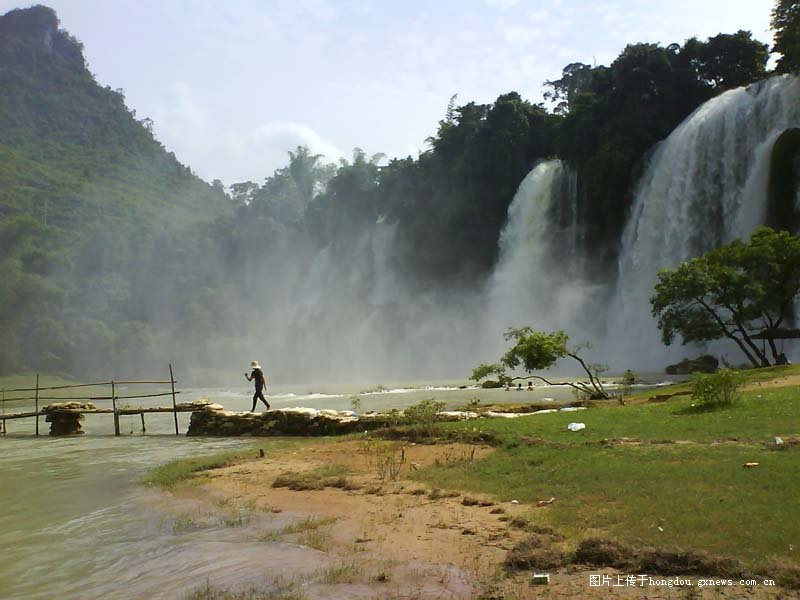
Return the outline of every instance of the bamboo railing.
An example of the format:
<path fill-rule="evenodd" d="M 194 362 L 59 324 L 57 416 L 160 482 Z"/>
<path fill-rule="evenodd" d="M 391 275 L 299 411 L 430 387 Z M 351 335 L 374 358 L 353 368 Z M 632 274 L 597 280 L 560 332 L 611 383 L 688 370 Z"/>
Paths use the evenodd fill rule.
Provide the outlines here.
<path fill-rule="evenodd" d="M 114 435 L 120 436 L 119 416 L 141 414 L 142 427 L 145 431 L 144 413 L 172 412 L 174 416 L 175 434 L 180 435 L 179 431 L 177 413 L 182 412 L 177 405 L 176 396 L 182 392 L 176 390 L 172 365 L 169 364 L 169 380 L 135 381 L 109 381 L 51 386 L 40 386 L 39 372 L 36 374 L 35 387 L 7 389 L 0 390 L 0 419 L 2 426 L 1 434 L 7 434 L 6 420 L 35 417 L 35 435 L 39 437 L 39 417 L 47 413 L 39 410 L 39 401 L 75 402 L 80 401 L 111 401 L 112 409 L 75 409 L 75 412 L 93 414 L 114 414 Z M 117 400 L 164 397 L 172 396 L 172 407 L 130 408 L 117 408 Z M 92 387 L 110 387 L 110 395 L 65 396 L 61 395 L 45 396 L 39 394 L 43 392 Z M 121 385 L 129 386 L 140 385 L 170 385 L 170 391 L 153 393 L 117 395 L 117 387 Z M 35 400 L 34 412 L 6 413 L 6 402 Z M 33 395 L 17 395 L 33 392 Z M 9 398 L 8 393 L 15 394 Z"/>

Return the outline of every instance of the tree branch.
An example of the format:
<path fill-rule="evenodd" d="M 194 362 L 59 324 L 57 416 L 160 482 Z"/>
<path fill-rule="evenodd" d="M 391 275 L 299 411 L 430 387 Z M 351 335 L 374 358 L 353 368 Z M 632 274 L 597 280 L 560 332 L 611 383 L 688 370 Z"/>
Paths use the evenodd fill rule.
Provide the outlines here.
<path fill-rule="evenodd" d="M 711 307 L 700 298 L 694 298 L 712 317 L 717 323 L 727 338 L 734 340 L 750 361 L 753 366 L 757 368 L 761 366 L 753 355 L 752 356 L 746 345 L 730 331 L 725 323 L 712 307 Z"/>
<path fill-rule="evenodd" d="M 568 351 L 567 355 L 579 362 L 584 370 L 586 372 L 590 379 L 591 384 L 593 388 L 593 392 L 600 395 L 602 397 L 607 399 L 608 395 L 601 383 L 599 383 L 591 372 L 589 368 L 584 361 L 577 354 L 569 353 Z"/>

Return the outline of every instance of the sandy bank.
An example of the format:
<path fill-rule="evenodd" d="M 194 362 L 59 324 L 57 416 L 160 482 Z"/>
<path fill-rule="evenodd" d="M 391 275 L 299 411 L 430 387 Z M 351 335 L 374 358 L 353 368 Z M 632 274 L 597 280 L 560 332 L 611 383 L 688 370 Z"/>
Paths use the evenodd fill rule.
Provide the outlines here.
<path fill-rule="evenodd" d="M 546 587 L 530 585 L 531 572 L 510 574 L 502 567 L 509 550 L 529 535 L 512 524 L 513 518 L 524 515 L 536 523 L 536 512 L 550 510 L 512 502 L 494 503 L 488 498 L 433 489 L 412 481 L 413 471 L 437 464 L 462 464 L 468 469 L 471 461 L 491 454 L 493 448 L 460 444 L 408 445 L 347 440 L 310 440 L 307 444 L 273 455 L 205 473 L 197 486 L 191 486 L 178 493 L 212 505 L 251 510 L 278 524 L 264 540 L 307 546 L 319 549 L 318 575 L 299 579 L 304 598 L 522 598 L 545 597 L 578 598 L 613 597 L 636 598 L 687 598 L 687 589 L 632 587 L 600 590 L 589 586 L 589 575 L 605 573 L 601 570 L 573 566 L 551 573 L 551 583 Z M 731 597 L 726 590 L 693 588 L 693 598 Z M 766 588 L 748 597 L 774 597 Z M 391 478 L 390 470 L 397 470 L 397 478 Z M 479 595 L 486 590 L 493 590 L 487 597 Z"/>

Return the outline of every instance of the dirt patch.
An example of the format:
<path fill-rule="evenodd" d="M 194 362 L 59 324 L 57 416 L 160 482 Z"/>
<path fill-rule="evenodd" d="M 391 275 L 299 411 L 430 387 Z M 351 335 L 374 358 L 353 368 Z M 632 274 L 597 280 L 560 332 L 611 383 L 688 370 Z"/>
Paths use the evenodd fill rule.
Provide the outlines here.
<path fill-rule="evenodd" d="M 283 532 L 293 532 L 289 538 L 274 535 L 271 540 L 315 546 L 337 564 L 357 564 L 346 592 L 340 586 L 337 597 L 399 598 L 532 598 L 545 597 L 598 598 L 607 596 L 638 598 L 737 598 L 732 591 L 715 587 L 707 590 L 634 587 L 622 591 L 590 587 L 589 575 L 604 573 L 613 576 L 637 573 L 722 575 L 737 572 L 739 564 L 694 553 L 667 553 L 653 549 L 644 551 L 606 540 L 588 540 L 576 548 L 555 531 L 524 517 L 537 514 L 531 505 L 494 502 L 488 498 L 429 487 L 407 479 L 414 470 L 437 465 L 453 465 L 483 458 L 494 451 L 491 447 L 456 443 L 430 445 L 382 441 L 316 440 L 295 450 L 204 473 L 201 485 L 188 488 L 186 493 L 213 503 L 230 502 L 234 506 L 247 506 L 266 515 L 273 513 L 286 523 Z M 541 571 L 552 573 L 549 586 L 532 585 L 532 574 Z M 748 592 L 748 597 L 781 597 L 772 590 L 758 589 Z M 313 529 L 307 525 L 312 521 L 326 525 Z M 320 589 L 320 597 L 330 597 L 329 591 Z M 783 578 L 791 584 L 790 572 Z M 356 594 L 358 585 L 365 595 Z"/>
<path fill-rule="evenodd" d="M 421 577 L 413 586 L 429 589 L 430 593 L 416 596 L 408 589 L 409 597 L 439 597 L 472 598 L 487 580 L 494 578 L 508 551 L 526 535 L 498 519 L 506 514 L 517 516 L 531 508 L 525 505 L 497 502 L 475 495 L 466 498 L 459 492 L 428 487 L 404 478 L 414 470 L 431 466 L 473 461 L 486 456 L 494 450 L 488 447 L 454 443 L 429 445 L 379 441 L 368 444 L 347 440 L 328 442 L 314 442 L 274 458 L 269 457 L 209 472 L 199 490 L 208 500 L 219 502 L 219 498 L 234 498 L 237 505 L 247 504 L 262 512 L 277 511 L 283 519 L 306 520 L 310 518 L 326 520 L 328 538 L 324 551 L 340 560 L 357 560 L 364 582 L 374 586 L 382 579 L 391 580 L 393 593 L 399 594 L 397 581 L 401 574 L 405 582 L 410 572 Z M 451 573 L 444 579 L 438 575 L 431 580 L 424 573 L 440 573 L 444 571 Z M 325 474 L 333 471 L 342 473 L 332 477 Z M 491 512 L 500 506 L 504 513 Z M 197 494 L 197 487 L 187 492 Z"/>
<path fill-rule="evenodd" d="M 773 379 L 768 381 L 754 382 L 747 385 L 742 389 L 745 391 L 752 391 L 767 388 L 776 388 L 783 387 L 800 386 L 800 374 L 796 375 L 790 375 Z"/>

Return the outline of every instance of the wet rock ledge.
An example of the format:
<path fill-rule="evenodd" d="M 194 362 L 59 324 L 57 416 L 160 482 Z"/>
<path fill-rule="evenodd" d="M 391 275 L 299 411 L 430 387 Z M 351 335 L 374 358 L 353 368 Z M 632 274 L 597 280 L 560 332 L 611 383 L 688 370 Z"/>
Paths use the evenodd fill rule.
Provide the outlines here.
<path fill-rule="evenodd" d="M 311 408 L 296 408 L 276 409 L 261 413 L 237 412 L 213 409 L 219 405 L 211 405 L 204 410 L 192 412 L 187 436 L 322 436 L 343 434 L 374 429 L 392 424 L 397 418 L 375 413 L 357 415 L 351 411 L 319 410 Z"/>
<path fill-rule="evenodd" d="M 366 412 L 359 415 L 352 411 L 320 410 L 302 407 L 275 409 L 260 413 L 226 411 L 219 404 L 207 404 L 203 409 L 192 412 L 187 436 L 324 436 L 366 431 L 401 424 L 410 424 L 402 410 L 389 413 Z M 451 421 L 487 418 L 520 418 L 556 412 L 584 410 L 583 406 L 566 406 L 528 412 L 505 412 L 485 411 L 480 413 L 469 411 L 441 411 L 435 414 L 435 421 Z"/>

